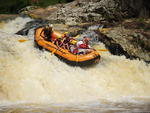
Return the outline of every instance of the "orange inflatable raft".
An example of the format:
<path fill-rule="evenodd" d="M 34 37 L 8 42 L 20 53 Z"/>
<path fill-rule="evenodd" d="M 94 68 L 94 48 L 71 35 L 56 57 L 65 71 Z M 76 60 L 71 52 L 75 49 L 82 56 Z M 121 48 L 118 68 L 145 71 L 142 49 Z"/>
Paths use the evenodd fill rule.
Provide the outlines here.
<path fill-rule="evenodd" d="M 87 54 L 83 55 L 76 55 L 70 52 L 69 50 L 65 49 L 62 48 L 57 46 L 51 42 L 50 41 L 46 41 L 44 38 L 44 33 L 42 32 L 43 28 L 44 27 L 39 27 L 41 28 L 37 28 L 35 31 L 35 43 L 40 47 L 44 48 L 49 51 L 53 53 L 59 58 L 68 64 L 75 66 L 85 66 L 97 63 L 98 61 L 99 63 L 100 58 L 100 54 L 96 51 L 94 50 L 91 52 Z M 62 35 L 61 33 L 57 33 L 58 35 Z"/>

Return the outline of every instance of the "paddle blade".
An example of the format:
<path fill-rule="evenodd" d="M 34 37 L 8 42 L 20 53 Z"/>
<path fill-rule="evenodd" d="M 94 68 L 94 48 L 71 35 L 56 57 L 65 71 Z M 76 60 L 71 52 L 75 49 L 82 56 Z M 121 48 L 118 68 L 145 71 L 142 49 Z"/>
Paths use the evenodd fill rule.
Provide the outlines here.
<path fill-rule="evenodd" d="M 109 33 L 107 32 L 111 29 L 107 28 L 103 28 L 99 29 L 100 32 L 104 34 Z"/>
<path fill-rule="evenodd" d="M 105 49 L 98 49 L 98 51 L 108 52 L 107 51 L 109 50 Z"/>
<path fill-rule="evenodd" d="M 18 40 L 20 43 L 27 41 L 28 40 L 22 39 Z"/>

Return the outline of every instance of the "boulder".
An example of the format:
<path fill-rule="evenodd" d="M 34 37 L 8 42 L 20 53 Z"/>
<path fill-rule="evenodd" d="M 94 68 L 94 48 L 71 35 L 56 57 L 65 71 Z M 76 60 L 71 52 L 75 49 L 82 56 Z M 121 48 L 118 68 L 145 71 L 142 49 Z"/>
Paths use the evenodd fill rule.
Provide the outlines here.
<path fill-rule="evenodd" d="M 104 32 L 104 35 L 101 31 L 99 34 L 99 41 L 102 41 L 108 48 L 114 54 L 120 55 L 124 55 L 128 58 L 137 58 L 142 59 L 147 62 L 150 62 L 150 34 L 149 29 L 143 29 L 137 24 L 138 22 L 135 23 L 135 21 L 129 23 L 135 26 L 132 26 L 134 27 L 136 26 L 138 28 L 134 28 L 133 29 L 131 25 L 130 28 L 126 28 L 127 24 L 128 23 L 123 24 L 125 23 L 120 24 L 117 26 L 110 28 L 109 29 L 107 32 Z"/>

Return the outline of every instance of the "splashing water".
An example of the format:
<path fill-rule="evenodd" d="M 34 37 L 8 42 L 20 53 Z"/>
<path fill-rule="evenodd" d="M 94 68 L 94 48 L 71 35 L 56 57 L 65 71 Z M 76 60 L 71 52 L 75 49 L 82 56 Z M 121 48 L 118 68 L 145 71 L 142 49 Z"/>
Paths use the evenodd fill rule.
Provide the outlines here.
<path fill-rule="evenodd" d="M 2 28 L 2 31 L 4 31 L 8 33 L 13 33 L 11 34 L 15 33 L 23 28 L 24 28 L 25 24 L 33 19 L 27 18 L 17 17 L 15 20 L 11 20 L 6 23 L 8 24 L 4 24 L 6 25 Z"/>
<path fill-rule="evenodd" d="M 141 104 L 150 102 L 150 75 L 149 77 L 150 69 L 150 65 L 142 61 L 136 60 L 131 60 L 127 59 L 123 56 L 116 56 L 112 55 L 108 52 L 100 52 L 102 58 L 99 64 L 92 67 L 85 68 L 75 67 L 71 67 L 64 63 L 58 60 L 58 58 L 46 51 L 42 52 L 34 48 L 34 43 L 31 39 L 23 43 L 18 42 L 19 39 L 29 39 L 26 37 L 19 36 L 7 33 L 14 33 L 20 28 L 24 26 L 25 22 L 30 21 L 30 19 L 19 18 L 11 22 L 8 22 L 5 26 L 0 32 L 0 102 L 1 106 L 9 104 L 26 103 L 33 103 L 40 104 L 44 103 L 64 105 L 77 105 L 84 108 L 83 104 L 84 105 L 89 108 L 96 105 L 104 106 L 108 104 L 109 105 L 112 103 L 132 103 Z M 106 48 L 102 43 L 98 43 L 96 48 Z M 18 25 L 18 27 L 14 27 L 13 31 L 9 25 L 14 26 Z M 21 25 L 17 24 L 21 21 L 25 21 Z M 107 110 L 109 107 L 107 105 Z"/>

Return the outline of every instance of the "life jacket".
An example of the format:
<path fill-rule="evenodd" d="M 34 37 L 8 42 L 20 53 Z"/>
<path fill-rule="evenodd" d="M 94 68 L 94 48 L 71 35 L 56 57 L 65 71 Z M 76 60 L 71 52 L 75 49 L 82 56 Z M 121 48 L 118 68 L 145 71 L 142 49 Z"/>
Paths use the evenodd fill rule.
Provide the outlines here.
<path fill-rule="evenodd" d="M 80 41 L 77 43 L 77 47 L 75 49 L 74 47 L 73 54 L 79 54 L 81 51 L 81 53 L 85 53 L 87 48 L 88 49 L 89 49 L 89 45 L 85 43 L 82 42 L 84 41 Z"/>
<path fill-rule="evenodd" d="M 78 52 L 78 47 L 76 47 L 75 49 L 74 47 L 73 54 L 78 54 L 79 50 Z"/>
<path fill-rule="evenodd" d="M 78 42 L 77 43 L 77 47 L 80 48 L 85 49 L 89 49 L 89 45 L 83 42 L 84 41 L 80 41 Z"/>
<path fill-rule="evenodd" d="M 51 35 L 52 41 L 54 41 L 59 38 L 62 38 L 62 34 L 56 31 L 53 31 Z"/>
<path fill-rule="evenodd" d="M 80 44 L 79 47 L 79 48 L 88 49 L 89 49 L 89 48 L 88 44 L 82 43 L 84 44 Z"/>

